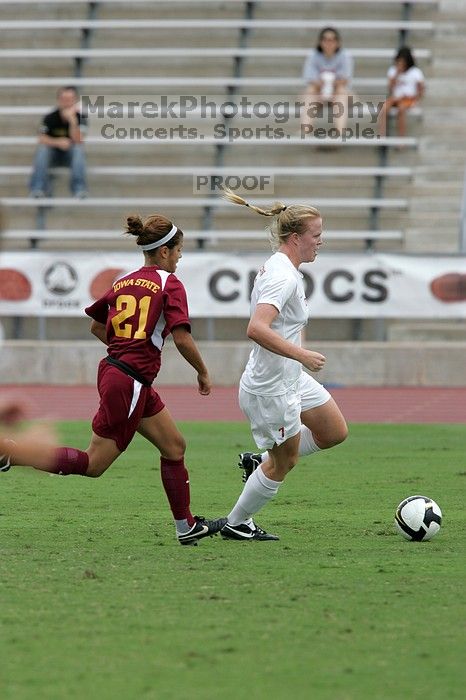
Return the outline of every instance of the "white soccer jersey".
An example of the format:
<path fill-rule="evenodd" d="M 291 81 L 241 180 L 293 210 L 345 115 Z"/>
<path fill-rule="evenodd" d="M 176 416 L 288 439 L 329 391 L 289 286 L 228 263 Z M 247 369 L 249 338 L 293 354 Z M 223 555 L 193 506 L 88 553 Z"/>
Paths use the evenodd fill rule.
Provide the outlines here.
<path fill-rule="evenodd" d="M 308 311 L 303 282 L 303 276 L 293 265 L 285 254 L 277 252 L 268 259 L 256 277 L 251 299 L 251 317 L 259 303 L 270 304 L 276 307 L 279 313 L 272 323 L 271 328 L 288 341 L 297 346 L 301 346 L 301 332 L 308 319 Z M 255 343 L 240 382 L 241 387 L 249 393 L 263 395 L 282 395 L 297 382 L 302 371 L 301 363 L 274 353 Z"/>

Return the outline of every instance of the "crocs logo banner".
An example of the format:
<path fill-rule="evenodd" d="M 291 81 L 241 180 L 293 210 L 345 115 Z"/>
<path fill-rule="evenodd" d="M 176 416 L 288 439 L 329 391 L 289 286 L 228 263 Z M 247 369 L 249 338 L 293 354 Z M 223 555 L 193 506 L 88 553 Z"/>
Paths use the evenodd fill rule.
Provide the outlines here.
<path fill-rule="evenodd" d="M 315 263 L 301 266 L 309 313 L 312 318 L 408 318 L 455 319 L 466 318 L 466 255 L 422 256 L 395 254 L 369 254 L 321 253 Z M 82 316 L 84 308 L 119 283 L 119 279 L 139 268 L 144 261 L 139 253 L 119 253 L 22 251 L 18 252 L 3 252 L 0 258 L 0 316 Z M 261 272 L 267 253 L 238 254 L 184 252 L 176 273 L 186 287 L 190 301 L 190 314 L 193 318 L 216 317 L 248 318 L 251 291 L 256 275 Z"/>

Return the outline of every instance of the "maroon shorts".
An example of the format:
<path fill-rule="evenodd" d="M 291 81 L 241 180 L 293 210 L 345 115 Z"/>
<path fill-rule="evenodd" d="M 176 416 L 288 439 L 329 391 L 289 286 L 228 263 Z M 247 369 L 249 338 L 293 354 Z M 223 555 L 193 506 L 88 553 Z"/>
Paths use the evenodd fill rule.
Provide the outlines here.
<path fill-rule="evenodd" d="M 119 450 L 124 451 L 132 440 L 142 418 L 149 417 L 158 413 L 164 408 L 164 404 L 155 390 L 151 387 L 146 387 L 127 375 L 118 368 L 111 365 L 104 358 L 99 365 L 97 379 L 97 386 L 100 397 L 100 404 L 92 423 L 93 432 L 104 438 L 113 439 L 116 443 Z"/>

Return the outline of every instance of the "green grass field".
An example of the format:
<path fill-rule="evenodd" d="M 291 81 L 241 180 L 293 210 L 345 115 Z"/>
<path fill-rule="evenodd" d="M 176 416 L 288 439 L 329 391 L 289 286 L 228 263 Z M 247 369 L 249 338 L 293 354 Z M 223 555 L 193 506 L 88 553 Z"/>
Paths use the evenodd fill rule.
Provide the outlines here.
<path fill-rule="evenodd" d="M 276 499 L 256 518 L 264 528 L 281 535 L 280 543 L 234 543 L 217 537 L 202 541 L 197 548 L 178 546 L 159 476 L 159 458 L 140 437 L 100 480 L 58 477 L 18 468 L 0 477 L 1 525 L 0 697 L 4 700 L 116 699 L 121 700 L 282 700 L 359 700 L 396 699 L 449 700 L 463 698 L 466 675 L 464 639 L 466 426 L 354 425 L 346 444 L 302 461 L 289 477 Z M 227 513 L 240 491 L 240 472 L 235 466 L 237 452 L 251 445 L 248 425 L 236 423 L 180 424 L 187 438 L 193 512 L 216 518 Z M 409 543 L 393 532 L 393 513 L 400 500 L 417 492 L 435 498 L 444 512 L 441 533 L 429 543 Z M 65 443 L 85 448 L 89 433 L 88 423 L 66 423 L 60 430 Z"/>

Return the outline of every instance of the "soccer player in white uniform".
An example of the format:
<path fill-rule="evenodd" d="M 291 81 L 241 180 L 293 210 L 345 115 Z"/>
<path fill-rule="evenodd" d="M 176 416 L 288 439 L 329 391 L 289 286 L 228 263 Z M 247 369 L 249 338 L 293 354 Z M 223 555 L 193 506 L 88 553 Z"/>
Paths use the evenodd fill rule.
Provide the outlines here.
<path fill-rule="evenodd" d="M 275 217 L 272 227 L 272 243 L 276 251 L 259 271 L 254 284 L 251 301 L 251 316 L 247 331 L 248 336 L 254 343 L 248 362 L 240 381 L 239 398 L 240 407 L 250 421 L 253 437 L 262 454 L 243 453 L 255 460 L 255 469 L 251 468 L 241 495 L 228 516 L 228 521 L 221 531 L 223 538 L 238 540 L 278 540 L 277 536 L 267 533 L 254 522 L 253 517 L 277 492 L 286 475 L 296 464 L 300 455 L 307 455 L 343 442 L 347 435 L 346 423 L 337 405 L 327 390 L 302 368 L 315 372 L 324 367 L 325 357 L 318 352 L 301 347 L 301 333 L 308 320 L 308 311 L 300 265 L 305 262 L 313 262 L 322 243 L 322 219 L 318 210 L 309 206 L 276 204 L 271 210 L 263 210 L 250 204 L 228 190 L 225 195 L 231 202 L 249 207 L 261 215 Z"/>

